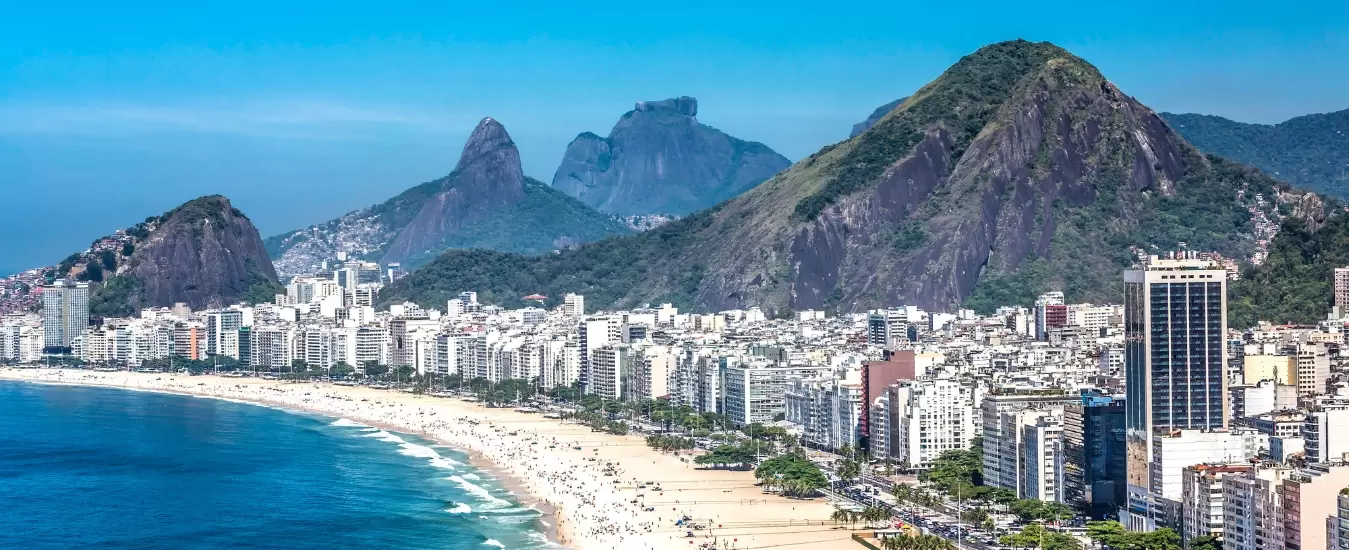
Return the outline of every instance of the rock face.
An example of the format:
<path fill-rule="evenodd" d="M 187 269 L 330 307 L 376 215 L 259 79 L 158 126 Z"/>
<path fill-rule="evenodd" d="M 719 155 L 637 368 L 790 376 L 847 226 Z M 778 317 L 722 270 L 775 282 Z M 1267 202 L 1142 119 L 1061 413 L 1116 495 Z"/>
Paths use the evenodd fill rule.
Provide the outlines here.
<path fill-rule="evenodd" d="M 901 98 L 881 106 L 874 110 L 864 121 L 854 124 L 849 136 L 851 138 L 857 136 L 873 127 L 880 119 L 900 105 L 907 97 Z"/>
<path fill-rule="evenodd" d="M 1062 289 L 1071 301 L 1120 301 L 1120 270 L 1136 261 L 1138 255 L 1186 247 L 1241 260 L 1257 259 L 1289 207 L 1315 210 L 1318 202 L 1252 169 L 1198 152 L 1172 131 L 1158 115 L 1116 88 L 1091 65 L 1053 44 L 1017 41 L 989 45 L 967 56 L 857 136 L 824 149 L 733 200 L 641 234 L 548 257 L 514 260 L 450 253 L 385 293 L 387 299 L 413 298 L 433 304 L 467 288 L 499 294 L 580 292 L 602 307 L 669 302 L 706 311 L 757 306 L 769 312 L 811 308 L 846 312 L 900 304 L 918 305 L 933 312 L 1029 303 L 1040 292 Z M 584 276 L 603 265 L 608 276 L 599 282 Z M 482 272 L 488 264 L 504 266 L 499 274 Z"/>
<path fill-rule="evenodd" d="M 502 125 L 490 117 L 483 119 L 470 135 L 454 171 L 440 182 L 440 189 L 423 204 L 414 218 L 398 235 L 384 256 L 384 262 L 402 262 L 430 250 L 437 251 L 451 236 L 500 208 L 514 204 L 524 199 L 524 178 L 518 150 Z"/>
<path fill-rule="evenodd" d="M 484 118 L 473 130 L 453 171 L 448 176 L 413 187 L 385 202 L 312 227 L 269 238 L 266 245 L 283 276 L 314 272 L 324 260 L 334 259 L 340 250 L 352 257 L 382 262 L 400 262 L 405 267 L 416 267 L 449 248 L 482 248 L 530 254 L 537 254 L 603 238 L 608 235 L 630 232 L 621 221 L 595 210 L 523 174 L 518 150 L 503 125 L 491 118 Z"/>
<path fill-rule="evenodd" d="M 129 315 L 143 307 L 166 307 L 182 302 L 196 309 L 228 306 L 243 300 L 252 292 L 270 300 L 270 293 L 278 288 L 277 276 L 257 230 L 244 214 L 232 206 L 227 198 L 216 195 L 199 198 L 184 204 L 154 220 L 153 229 L 135 246 L 135 250 L 91 300 L 97 313 L 109 315 Z"/>
<path fill-rule="evenodd" d="M 552 183 L 554 187 L 602 211 L 622 216 L 653 214 L 685 215 L 731 198 L 758 184 L 790 165 L 790 161 L 760 143 L 739 140 L 697 121 L 698 101 L 690 96 L 665 100 L 638 102 L 633 110 L 623 115 L 606 138 L 587 132 L 581 134 L 569 145 Z"/>

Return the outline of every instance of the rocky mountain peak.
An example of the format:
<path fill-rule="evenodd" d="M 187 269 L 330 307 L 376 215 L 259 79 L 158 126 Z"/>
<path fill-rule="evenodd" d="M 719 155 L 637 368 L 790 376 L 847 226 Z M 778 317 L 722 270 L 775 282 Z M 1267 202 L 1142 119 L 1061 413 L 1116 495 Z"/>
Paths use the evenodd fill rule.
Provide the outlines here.
<path fill-rule="evenodd" d="M 485 117 L 477 125 L 471 133 L 463 148 L 456 170 L 463 169 L 468 165 L 475 162 L 482 161 L 493 163 L 506 163 L 514 166 L 516 170 L 520 170 L 519 152 L 509 134 L 500 122 L 490 117 Z"/>
<path fill-rule="evenodd" d="M 659 101 L 642 101 L 621 117 L 605 139 L 589 132 L 582 133 L 570 144 L 553 178 L 552 186 L 601 211 L 622 216 L 661 214 L 685 215 L 729 199 L 760 183 L 790 165 L 789 161 L 763 144 L 741 140 L 699 122 L 697 99 L 685 96 Z"/>
<path fill-rule="evenodd" d="M 640 101 L 635 104 L 634 111 L 641 112 L 676 114 L 692 117 L 696 117 L 698 106 L 696 98 L 685 96 L 658 101 Z"/>
<path fill-rule="evenodd" d="M 223 196 L 211 195 L 189 201 L 153 220 L 153 228 L 135 246 L 132 254 L 91 300 L 91 309 L 98 315 L 128 315 L 143 307 L 161 307 L 183 302 L 194 308 L 221 307 L 242 300 L 250 302 L 267 301 L 279 290 L 277 275 L 258 232 L 249 219 Z"/>

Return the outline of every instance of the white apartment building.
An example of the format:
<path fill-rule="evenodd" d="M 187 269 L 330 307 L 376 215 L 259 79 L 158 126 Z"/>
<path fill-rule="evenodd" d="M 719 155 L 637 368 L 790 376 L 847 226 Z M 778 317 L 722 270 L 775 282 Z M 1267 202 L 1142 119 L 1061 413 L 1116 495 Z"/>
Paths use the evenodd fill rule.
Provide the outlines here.
<path fill-rule="evenodd" d="M 13 321 L 0 325 L 0 363 L 13 363 L 22 364 L 35 363 L 41 361 L 45 334 L 40 323 L 32 321 Z"/>
<path fill-rule="evenodd" d="M 592 364 L 590 381 L 585 392 L 611 400 L 618 400 L 623 397 L 623 381 L 625 377 L 631 376 L 631 368 L 632 356 L 631 349 L 626 344 L 611 344 L 597 348 L 591 352 L 592 356 Z"/>
<path fill-rule="evenodd" d="M 251 332 L 250 359 L 249 364 L 259 369 L 278 370 L 283 370 L 290 367 L 295 357 L 295 351 L 296 330 L 292 327 L 282 327 L 262 326 L 253 328 Z"/>
<path fill-rule="evenodd" d="M 1302 436 L 1305 440 L 1305 450 L 1307 462 L 1314 463 L 1344 460 L 1349 452 L 1349 404 L 1342 400 L 1322 399 L 1306 416 L 1301 432 Z"/>
<path fill-rule="evenodd" d="M 632 376 L 626 381 L 624 391 L 625 399 L 638 402 L 655 399 L 669 395 L 669 381 L 674 364 L 674 357 L 667 348 L 661 346 L 639 345 L 634 348 L 635 353 L 632 368 Z"/>
<path fill-rule="evenodd" d="M 1210 464 L 1198 464 L 1185 467 L 1182 472 L 1181 525 L 1179 532 L 1185 545 L 1197 537 L 1205 536 L 1222 539 L 1225 522 L 1223 478 L 1229 475 L 1251 471 L 1251 464 L 1214 465 Z"/>
<path fill-rule="evenodd" d="M 1063 502 L 1064 475 L 1063 422 L 1062 409 L 1057 415 L 1047 413 L 1034 415 L 1034 422 L 1022 422 L 1020 429 L 1021 435 L 1019 444 L 1021 457 L 1020 469 L 1024 474 L 1020 481 L 1018 492 L 1021 498 L 1030 498 L 1048 502 Z M 1008 413 L 1014 415 L 1020 413 Z"/>
<path fill-rule="evenodd" d="M 571 317 L 580 317 L 585 315 L 584 296 L 579 294 L 573 294 L 569 293 L 564 296 L 562 311 L 564 315 Z"/>
<path fill-rule="evenodd" d="M 1145 505 L 1149 513 L 1144 517 L 1128 514 L 1135 525 L 1126 525 L 1129 529 L 1149 532 L 1161 527 L 1169 527 L 1179 530 L 1182 526 L 1183 471 L 1185 467 L 1200 464 L 1223 464 L 1245 462 L 1257 455 L 1260 449 L 1268 447 L 1268 436 L 1249 429 L 1204 431 L 1198 430 L 1176 430 L 1166 435 L 1153 435 L 1152 458 L 1149 462 L 1149 494 L 1139 496 L 1131 485 L 1128 497 L 1131 502 L 1130 507 Z"/>
<path fill-rule="evenodd" d="M 1025 455 L 1022 426 L 1035 424 L 1041 416 L 1056 418 L 1061 426 L 1065 406 L 1080 399 L 1052 388 L 1038 391 L 1001 390 L 997 393 L 982 396 L 979 403 L 979 418 L 978 427 L 983 437 L 983 476 L 986 485 L 1008 489 L 1020 493 L 1023 487 L 1021 481 L 1027 475 L 1021 464 Z"/>
<path fill-rule="evenodd" d="M 901 383 L 895 393 L 898 397 L 892 400 L 892 407 L 896 408 L 895 422 L 891 429 L 890 437 L 894 458 L 912 468 L 924 469 L 944 451 L 956 449 L 967 449 L 975 436 L 974 403 L 974 389 L 951 379 L 928 379 Z"/>
<path fill-rule="evenodd" d="M 1285 478 L 1292 473 L 1291 469 L 1280 466 L 1258 465 L 1251 470 L 1225 475 L 1221 481 L 1223 489 L 1223 550 L 1259 550 L 1283 548 L 1283 515 L 1282 504 L 1279 494 L 1279 488 Z"/>
<path fill-rule="evenodd" d="M 742 426 L 754 423 L 772 423 L 777 414 L 786 414 L 785 394 L 791 379 L 812 379 L 829 373 L 832 369 L 815 365 L 781 365 L 759 358 L 748 358 L 742 361 L 738 358 L 729 358 L 727 362 L 724 378 L 724 411 L 729 421 Z"/>

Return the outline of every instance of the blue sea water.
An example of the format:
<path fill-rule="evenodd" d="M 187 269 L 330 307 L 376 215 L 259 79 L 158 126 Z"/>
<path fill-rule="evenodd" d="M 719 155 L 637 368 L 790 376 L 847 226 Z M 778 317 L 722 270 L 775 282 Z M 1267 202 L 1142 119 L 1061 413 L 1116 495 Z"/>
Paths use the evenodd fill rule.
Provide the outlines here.
<path fill-rule="evenodd" d="M 204 398 L 110 389 L 0 382 L 0 548 L 234 549 L 239 548 L 329 549 L 346 548 L 425 549 L 546 548 L 539 511 L 522 507 L 486 473 L 472 469 L 463 453 L 408 435 L 391 433 L 347 421 Z"/>

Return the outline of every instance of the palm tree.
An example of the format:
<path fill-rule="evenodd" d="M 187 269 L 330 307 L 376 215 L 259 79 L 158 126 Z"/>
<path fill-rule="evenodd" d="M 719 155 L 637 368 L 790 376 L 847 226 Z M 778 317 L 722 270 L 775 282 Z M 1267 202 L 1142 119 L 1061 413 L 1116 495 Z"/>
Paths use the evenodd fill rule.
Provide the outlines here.
<path fill-rule="evenodd" d="M 835 509 L 830 516 L 830 520 L 834 522 L 837 526 L 848 521 L 848 511 L 841 509 Z"/>
<path fill-rule="evenodd" d="M 881 525 L 888 523 L 892 516 L 890 511 L 884 507 L 876 506 L 868 506 L 861 512 L 861 518 L 868 526 Z"/>

